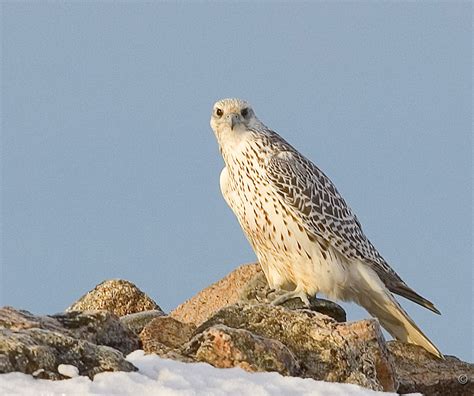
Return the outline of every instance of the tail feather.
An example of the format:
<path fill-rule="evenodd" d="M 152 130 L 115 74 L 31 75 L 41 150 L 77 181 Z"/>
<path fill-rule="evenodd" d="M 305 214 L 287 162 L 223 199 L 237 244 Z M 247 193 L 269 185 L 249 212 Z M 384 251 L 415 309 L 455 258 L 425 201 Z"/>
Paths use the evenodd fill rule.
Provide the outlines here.
<path fill-rule="evenodd" d="M 401 283 L 395 286 L 389 287 L 390 291 L 408 299 L 428 309 L 437 314 L 441 314 L 441 312 L 436 308 L 432 302 L 421 296 L 408 286 L 403 283 Z"/>
<path fill-rule="evenodd" d="M 437 357 L 444 359 L 443 355 L 433 343 L 420 329 L 400 305 L 383 282 L 375 271 L 364 265 L 359 265 L 358 272 L 360 281 L 355 300 L 369 312 L 373 316 L 379 319 L 380 324 L 395 338 L 403 342 L 413 343 L 422 347 Z M 422 297 L 418 295 L 407 286 L 407 290 L 411 290 L 416 297 L 417 301 Z M 403 296 L 410 298 L 411 293 L 404 293 Z M 432 305 L 427 299 L 428 305 Z M 439 312 L 433 306 L 435 312 Z"/>
<path fill-rule="evenodd" d="M 443 355 L 430 339 L 426 336 L 394 298 L 388 290 L 382 298 L 377 299 L 373 299 L 367 304 L 366 302 L 364 305 L 368 312 L 379 319 L 381 325 L 395 338 L 403 342 L 413 343 L 422 347 L 437 357 L 444 359 Z"/>

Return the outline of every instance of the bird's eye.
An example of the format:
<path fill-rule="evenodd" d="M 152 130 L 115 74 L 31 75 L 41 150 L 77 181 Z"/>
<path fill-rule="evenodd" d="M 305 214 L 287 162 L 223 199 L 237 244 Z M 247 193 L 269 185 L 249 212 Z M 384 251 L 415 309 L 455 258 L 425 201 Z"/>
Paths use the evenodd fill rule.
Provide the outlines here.
<path fill-rule="evenodd" d="M 241 110 L 241 114 L 243 117 L 247 117 L 248 113 L 248 108 L 245 108 Z"/>
<path fill-rule="evenodd" d="M 219 108 L 217 108 L 216 110 L 216 114 L 219 118 L 220 117 L 223 115 L 223 110 Z"/>

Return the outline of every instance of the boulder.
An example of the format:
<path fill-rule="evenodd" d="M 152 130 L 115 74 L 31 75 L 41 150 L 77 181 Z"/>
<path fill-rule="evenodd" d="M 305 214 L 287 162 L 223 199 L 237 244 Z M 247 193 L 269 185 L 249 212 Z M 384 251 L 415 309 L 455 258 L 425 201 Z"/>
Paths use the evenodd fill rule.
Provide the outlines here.
<path fill-rule="evenodd" d="M 165 315 L 162 310 L 149 310 L 130 314 L 120 317 L 120 321 L 122 325 L 134 334 L 139 335 L 147 324 L 155 318 Z"/>
<path fill-rule="evenodd" d="M 37 316 L 28 311 L 14 308 L 9 306 L 0 308 L 0 328 L 6 328 L 15 331 L 19 331 L 32 328 L 43 328 L 48 330 L 61 332 L 64 331 L 64 326 L 56 320 L 49 316 Z"/>
<path fill-rule="evenodd" d="M 139 342 L 138 337 L 126 329 L 120 322 L 118 317 L 106 311 L 85 311 L 81 312 L 75 311 L 48 316 L 36 316 L 27 311 L 21 310 L 17 310 L 11 307 L 4 307 L 0 309 L 0 328 L 4 328 L 19 332 L 30 329 L 37 328 L 63 334 L 70 337 L 87 341 L 95 344 L 109 346 L 127 354 L 139 348 Z"/>
<path fill-rule="evenodd" d="M 0 373 L 18 371 L 41 378 L 54 379 L 65 379 L 64 371 L 58 370 L 58 366 L 64 367 L 73 366 L 77 368 L 79 375 L 86 375 L 92 378 L 95 374 L 105 371 L 132 371 L 137 370 L 133 365 L 125 360 L 124 355 L 138 349 L 139 345 L 138 337 L 126 329 L 120 322 L 118 317 L 108 311 L 74 311 L 48 316 L 36 316 L 29 312 L 8 307 L 0 308 Z"/>
<path fill-rule="evenodd" d="M 239 367 L 247 371 L 256 372 L 262 372 L 272 371 L 289 376 L 300 376 L 300 370 L 299 365 L 294 356 L 288 348 L 280 342 L 272 339 L 258 336 L 244 329 L 236 329 L 221 325 L 216 325 L 208 328 L 194 337 L 184 349 L 183 353 L 187 356 L 193 356 L 194 360 L 208 363 L 216 367 L 222 368 Z"/>
<path fill-rule="evenodd" d="M 142 343 L 142 349 L 147 353 L 154 353 L 164 357 L 169 352 L 173 351 L 178 354 L 177 350 L 190 340 L 196 328 L 193 324 L 183 323 L 169 316 L 162 316 L 154 319 L 145 326 L 139 337 Z"/>
<path fill-rule="evenodd" d="M 58 366 L 63 364 L 75 366 L 79 374 L 87 376 L 92 379 L 95 374 L 106 371 L 134 371 L 138 370 L 131 363 L 125 360 L 121 352 L 108 346 L 96 345 L 90 342 L 82 340 L 57 332 L 35 327 L 18 331 L 0 327 L 0 373 L 5 373 L 17 371 L 32 375 L 38 378 L 57 380 L 67 378 L 58 371 Z"/>
<path fill-rule="evenodd" d="M 300 376 L 324 381 L 350 383 L 375 390 L 396 391 L 397 384 L 383 335 L 376 320 L 366 320 L 349 323 L 339 323 L 325 315 L 308 310 L 293 311 L 282 307 L 265 304 L 244 304 L 240 303 L 223 308 L 196 329 L 196 334 L 203 333 L 208 329 L 217 325 L 222 325 L 235 329 L 243 329 L 257 336 L 278 341 L 289 349 L 295 357 L 300 368 Z"/>
<path fill-rule="evenodd" d="M 223 278 L 199 292 L 197 295 L 186 301 L 170 312 L 170 316 L 181 322 L 199 325 L 210 317 L 221 308 L 239 302 L 242 291 L 255 274 L 262 271 L 258 263 L 253 263 L 240 266 Z"/>
<path fill-rule="evenodd" d="M 109 346 L 118 350 L 125 355 L 135 350 L 139 349 L 139 340 L 137 336 L 126 328 L 120 321 L 117 316 L 107 311 L 72 311 L 53 315 L 50 317 L 56 320 L 75 338 L 85 340 L 95 344 Z"/>
<path fill-rule="evenodd" d="M 445 356 L 445 360 L 437 358 L 429 353 L 421 347 L 411 344 L 404 343 L 397 341 L 391 341 L 387 343 L 389 351 L 392 356 L 396 375 L 400 384 L 398 390 L 399 393 L 408 393 L 419 392 L 428 396 L 442 396 L 446 395 L 455 396 L 474 395 L 474 364 L 466 363 L 453 356 Z"/>
<path fill-rule="evenodd" d="M 125 315 L 150 310 L 157 310 L 163 312 L 159 306 L 154 301 L 131 282 L 124 280 L 116 279 L 118 280 L 109 280 L 102 282 L 65 310 L 68 311 L 99 310 L 106 310 L 120 317 Z"/>

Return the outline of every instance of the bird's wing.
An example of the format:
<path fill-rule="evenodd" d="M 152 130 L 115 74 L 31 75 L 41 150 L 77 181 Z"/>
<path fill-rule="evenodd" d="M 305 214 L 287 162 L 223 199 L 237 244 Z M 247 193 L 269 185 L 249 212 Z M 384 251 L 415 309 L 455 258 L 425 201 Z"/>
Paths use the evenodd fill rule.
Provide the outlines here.
<path fill-rule="evenodd" d="M 294 214 L 309 233 L 322 238 L 348 259 L 358 259 L 370 266 L 378 275 L 388 289 L 409 299 L 435 312 L 439 313 L 432 303 L 420 296 L 405 284 L 399 276 L 382 257 L 364 234 L 360 222 L 327 176 L 310 161 L 295 150 L 285 142 L 279 151 L 268 159 L 265 164 L 265 170 L 269 183 L 285 203 L 290 206 Z"/>
<path fill-rule="evenodd" d="M 360 223 L 328 177 L 311 162 L 296 151 L 286 150 L 276 153 L 267 160 L 265 170 L 270 184 L 287 205 L 291 207 L 308 232 L 323 238 L 345 256 L 350 259 L 368 260 L 378 262 L 381 257 L 365 236 L 362 230 Z"/>

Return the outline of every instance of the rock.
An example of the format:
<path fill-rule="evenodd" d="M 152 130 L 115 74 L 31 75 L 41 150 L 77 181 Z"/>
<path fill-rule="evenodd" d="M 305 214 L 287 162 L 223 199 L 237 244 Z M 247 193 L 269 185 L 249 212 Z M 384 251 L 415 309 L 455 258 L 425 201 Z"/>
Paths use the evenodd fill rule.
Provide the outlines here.
<path fill-rule="evenodd" d="M 64 331 L 64 327 L 56 320 L 48 316 L 36 316 L 25 310 L 18 310 L 12 307 L 7 306 L 0 308 L 0 328 L 5 328 L 16 331 L 33 328 L 43 328 L 48 330 L 61 332 Z"/>
<path fill-rule="evenodd" d="M 148 297 L 129 282 L 117 280 L 102 283 L 63 313 L 38 317 L 27 311 L 6 307 L 0 309 L 0 373 L 18 371 L 30 374 L 37 378 L 56 379 L 72 378 L 78 375 L 92 376 L 103 371 L 135 371 L 135 367 L 124 359 L 124 355 L 142 346 L 146 353 L 155 353 L 165 358 L 188 362 L 202 361 L 221 368 L 239 367 L 248 371 L 273 371 L 281 374 L 326 381 L 356 384 L 370 389 L 404 393 L 419 392 L 428 395 L 474 395 L 474 365 L 449 356 L 444 360 L 437 359 L 420 347 L 395 341 L 386 344 L 377 321 L 367 320 L 345 323 L 345 312 L 340 306 L 328 300 L 311 299 L 311 309 L 306 309 L 299 299 L 293 299 L 278 307 L 269 304 L 277 295 L 269 290 L 265 277 L 257 263 L 240 267 L 177 308 L 168 316 Z M 87 310 L 98 307 L 104 310 Z"/>
<path fill-rule="evenodd" d="M 197 295 L 186 301 L 170 312 L 170 316 L 184 323 L 191 323 L 198 325 L 205 321 L 220 309 L 228 305 L 234 304 L 240 301 L 240 297 L 243 289 L 256 273 L 261 272 L 260 265 L 257 263 L 240 266 L 225 277 L 217 282 L 199 292 Z"/>
<path fill-rule="evenodd" d="M 138 337 L 126 329 L 120 322 L 118 317 L 108 311 L 76 311 L 63 313 L 50 316 L 36 316 L 29 312 L 8 307 L 0 308 L 0 373 L 15 371 L 31 374 L 39 378 L 58 379 L 65 378 L 64 372 L 57 371 L 59 365 L 73 366 L 77 367 L 79 375 L 88 375 L 91 379 L 95 374 L 105 371 L 132 371 L 136 370 L 133 365 L 125 360 L 122 353 L 127 354 L 139 347 Z"/>
<path fill-rule="evenodd" d="M 27 311 L 21 310 L 17 310 L 11 307 L 0 308 L 0 327 L 6 328 L 15 331 L 21 331 L 34 328 L 38 328 L 63 334 L 71 337 L 88 341 L 95 344 L 109 346 L 119 350 L 123 353 L 127 354 L 139 348 L 139 341 L 137 336 L 127 330 L 120 322 L 116 316 L 106 311 L 97 311 L 69 312 L 48 316 L 36 316 Z"/>
<path fill-rule="evenodd" d="M 110 347 L 93 344 L 87 341 L 81 340 L 53 331 L 35 327 L 21 330 L 12 330 L 5 328 L 0 328 L 0 373 L 5 373 L 17 371 L 33 375 L 38 378 L 57 380 L 67 378 L 58 371 L 58 366 L 62 364 L 76 366 L 80 375 L 85 375 L 92 379 L 95 374 L 106 371 L 134 371 L 138 370 L 132 364 L 124 359 L 122 353 Z"/>
<path fill-rule="evenodd" d="M 240 302 L 249 303 L 270 303 L 285 291 L 282 291 L 277 293 L 271 290 L 267 282 L 263 271 L 257 271 L 242 289 L 239 300 Z M 341 306 L 329 300 L 316 298 L 310 298 L 310 305 L 309 309 L 313 311 L 322 313 L 333 318 L 339 322 L 346 322 L 346 313 Z M 300 298 L 295 298 L 285 302 L 282 306 L 294 310 L 307 308 L 301 300 Z"/>
<path fill-rule="evenodd" d="M 193 323 L 198 326 L 214 314 L 223 307 L 241 302 L 246 303 L 269 303 L 276 298 L 275 292 L 271 293 L 263 271 L 258 263 L 253 263 L 240 266 L 222 279 L 208 287 L 170 312 L 170 316 L 182 322 L 189 323 Z M 346 321 L 346 314 L 342 307 L 335 303 L 328 300 L 314 298 L 310 300 L 311 305 L 310 309 L 332 317 L 340 322 Z M 299 298 L 295 298 L 286 302 L 282 305 L 290 309 L 301 309 L 306 308 Z"/>
<path fill-rule="evenodd" d="M 421 347 L 411 344 L 404 343 L 396 341 L 391 341 L 387 343 L 389 351 L 392 356 L 395 370 L 400 384 L 398 390 L 399 393 L 408 393 L 419 392 L 427 396 L 442 395 L 458 396 L 465 395 L 474 395 L 474 364 L 463 362 L 455 357 L 445 355 L 445 361 L 435 357 Z"/>
<path fill-rule="evenodd" d="M 301 369 L 301 376 L 325 381 L 351 383 L 375 390 L 395 391 L 397 386 L 384 338 L 376 320 L 367 320 L 351 323 L 338 323 L 333 319 L 321 314 L 308 310 L 292 311 L 283 307 L 277 307 L 266 304 L 236 304 L 222 309 L 198 328 L 195 333 L 202 333 L 208 329 L 217 325 L 223 325 L 236 329 L 243 329 L 261 337 L 278 341 L 287 347 L 295 357 Z"/>
<path fill-rule="evenodd" d="M 162 310 L 149 310 L 147 311 L 139 312 L 123 316 L 119 319 L 123 326 L 134 334 L 139 335 L 145 326 L 151 321 L 155 318 L 165 315 Z"/>
<path fill-rule="evenodd" d="M 239 367 L 247 371 L 257 372 L 258 371 L 274 371 L 284 375 L 297 376 L 301 373 L 298 363 L 293 355 L 285 345 L 278 341 L 258 336 L 246 330 L 240 329 L 235 329 L 222 325 L 215 325 L 205 330 L 193 338 L 185 348 L 184 353 L 189 356 L 190 355 L 197 361 L 206 362 L 216 367 L 222 368 Z"/>
<path fill-rule="evenodd" d="M 108 280 L 99 284 L 92 290 L 83 296 L 65 311 L 100 310 L 106 310 L 120 317 L 129 314 L 150 310 L 156 310 L 163 311 L 155 302 L 132 283 L 124 280 Z"/>
<path fill-rule="evenodd" d="M 163 357 L 168 353 L 174 350 L 174 352 L 178 354 L 177 350 L 190 340 L 196 327 L 195 325 L 183 323 L 169 316 L 162 316 L 154 319 L 147 324 L 139 336 L 142 343 L 142 349 L 147 353 L 154 353 Z"/>
<path fill-rule="evenodd" d="M 377 380 L 382 386 L 383 390 L 397 390 L 398 384 L 390 354 L 386 347 L 386 343 L 384 338 L 378 321 L 373 319 L 350 322 L 345 326 L 338 326 L 338 331 L 340 336 L 349 343 L 360 345 L 365 359 L 375 366 Z"/>
<path fill-rule="evenodd" d="M 50 317 L 55 319 L 75 338 L 85 340 L 98 345 L 107 345 L 120 351 L 125 355 L 140 348 L 138 337 L 124 326 L 122 324 L 117 316 L 107 311 L 71 311 L 54 315 Z"/>

